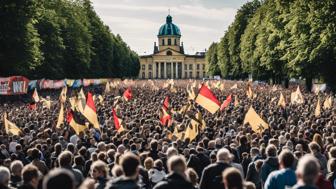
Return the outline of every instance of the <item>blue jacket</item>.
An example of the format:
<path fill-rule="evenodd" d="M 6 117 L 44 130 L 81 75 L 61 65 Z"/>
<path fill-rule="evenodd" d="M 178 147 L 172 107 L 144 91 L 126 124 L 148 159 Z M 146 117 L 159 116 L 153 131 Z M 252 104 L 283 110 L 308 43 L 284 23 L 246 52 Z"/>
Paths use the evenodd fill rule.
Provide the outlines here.
<path fill-rule="evenodd" d="M 265 185 L 264 189 L 285 189 L 286 186 L 290 186 L 290 187 L 295 185 L 297 181 L 296 178 L 296 176 L 295 171 L 289 168 L 285 168 L 287 169 L 283 169 L 276 171 L 272 172 L 268 177 L 265 183 Z"/>

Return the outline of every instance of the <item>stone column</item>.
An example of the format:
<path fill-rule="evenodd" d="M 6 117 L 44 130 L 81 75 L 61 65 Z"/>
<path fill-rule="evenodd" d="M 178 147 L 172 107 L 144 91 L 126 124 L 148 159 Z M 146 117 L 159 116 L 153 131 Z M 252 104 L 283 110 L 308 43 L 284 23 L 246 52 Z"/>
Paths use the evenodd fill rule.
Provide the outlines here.
<path fill-rule="evenodd" d="M 167 76 L 167 64 L 168 63 L 164 62 L 164 74 L 163 78 L 165 78 L 166 80 Z"/>
<path fill-rule="evenodd" d="M 172 79 L 174 79 L 174 73 L 173 68 L 174 70 L 173 66 L 173 62 L 171 62 L 171 74 L 170 74 Z"/>
<path fill-rule="evenodd" d="M 175 71 L 176 77 L 174 77 L 178 79 L 178 67 L 179 63 L 177 61 L 176 63 L 175 66 L 176 64 Z"/>
<path fill-rule="evenodd" d="M 157 67 L 158 71 L 158 76 L 156 77 L 161 78 L 161 72 L 160 74 L 161 68 L 161 63 L 159 61 L 158 65 L 158 69 Z"/>

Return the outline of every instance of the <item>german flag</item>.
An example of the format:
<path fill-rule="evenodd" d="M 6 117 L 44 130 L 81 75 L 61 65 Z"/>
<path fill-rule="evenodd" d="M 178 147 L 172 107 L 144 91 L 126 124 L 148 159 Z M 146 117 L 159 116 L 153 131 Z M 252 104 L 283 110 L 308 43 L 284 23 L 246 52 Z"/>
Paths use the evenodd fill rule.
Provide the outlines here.
<path fill-rule="evenodd" d="M 216 97 L 212 92 L 206 85 L 202 84 L 202 85 L 197 96 L 195 101 L 201 106 L 213 114 L 220 108 L 220 103 Z"/>
<path fill-rule="evenodd" d="M 169 96 L 166 96 L 163 103 L 163 108 L 166 110 L 170 109 L 169 108 Z"/>
<path fill-rule="evenodd" d="M 128 88 L 128 89 L 124 91 L 123 96 L 124 100 L 126 101 L 130 101 L 132 98 L 132 93 L 131 88 Z"/>
<path fill-rule="evenodd" d="M 72 110 L 69 110 L 67 114 L 67 121 L 69 125 L 73 128 L 77 135 L 78 135 L 82 132 L 84 132 L 87 127 L 85 124 L 85 120 L 81 115 L 80 113 Z"/>
<path fill-rule="evenodd" d="M 32 97 L 35 102 L 39 102 L 40 100 L 38 93 L 36 87 L 33 93 Z"/>
<path fill-rule="evenodd" d="M 100 129 L 98 119 L 96 111 L 96 108 L 93 99 L 92 94 L 89 92 L 88 91 L 87 99 L 83 114 L 96 129 Z"/>

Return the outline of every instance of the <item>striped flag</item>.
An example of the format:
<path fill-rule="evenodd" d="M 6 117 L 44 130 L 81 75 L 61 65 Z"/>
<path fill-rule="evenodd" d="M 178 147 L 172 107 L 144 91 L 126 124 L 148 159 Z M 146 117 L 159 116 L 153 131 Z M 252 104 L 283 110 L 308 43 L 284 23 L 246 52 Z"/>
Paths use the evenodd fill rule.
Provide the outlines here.
<path fill-rule="evenodd" d="M 197 96 L 195 101 L 201 106 L 213 114 L 220 108 L 220 103 L 216 97 L 212 92 L 206 85 L 202 84 L 202 85 Z"/>
<path fill-rule="evenodd" d="M 232 99 L 232 95 L 230 94 L 222 104 L 220 108 L 220 111 L 222 111 L 231 103 Z"/>
<path fill-rule="evenodd" d="M 72 127 L 77 135 L 78 135 L 82 132 L 84 132 L 87 128 L 87 126 L 85 124 L 85 119 L 81 118 L 81 114 L 78 112 L 71 110 L 67 112 L 67 120 L 68 124 Z"/>
<path fill-rule="evenodd" d="M 114 121 L 115 129 L 119 132 L 125 131 L 124 130 L 124 129 L 122 125 L 122 120 L 116 116 L 118 115 L 117 114 L 115 108 L 113 108 L 112 111 Z"/>
<path fill-rule="evenodd" d="M 86 106 L 85 106 L 83 114 L 96 129 L 100 129 L 98 119 L 96 111 L 96 108 L 93 99 L 92 94 L 89 92 L 88 91 Z"/>

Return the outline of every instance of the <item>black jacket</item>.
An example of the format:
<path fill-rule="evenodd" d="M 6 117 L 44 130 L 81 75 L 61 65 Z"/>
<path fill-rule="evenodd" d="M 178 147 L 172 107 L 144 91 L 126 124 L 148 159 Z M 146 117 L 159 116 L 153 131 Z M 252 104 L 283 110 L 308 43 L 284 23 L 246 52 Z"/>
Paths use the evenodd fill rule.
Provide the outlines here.
<path fill-rule="evenodd" d="M 255 163 L 258 159 L 262 159 L 261 158 L 260 156 L 255 156 L 257 157 L 254 157 L 252 161 L 248 166 L 247 172 L 246 175 L 246 181 L 249 181 L 254 183 L 257 189 L 260 189 L 261 188 L 261 184 L 260 173 L 259 171 L 258 173 L 255 167 Z"/>
<path fill-rule="evenodd" d="M 213 164 L 211 164 L 204 169 L 203 172 L 200 182 L 200 189 L 224 189 L 224 185 L 222 179 L 222 173 L 226 168 L 231 167 L 229 164 L 221 162 L 217 162 Z"/>
<path fill-rule="evenodd" d="M 136 181 L 123 178 L 124 177 L 119 177 L 121 178 L 118 178 L 108 182 L 106 185 L 105 189 L 140 189 L 139 185 L 136 182 Z"/>
<path fill-rule="evenodd" d="M 167 175 L 164 180 L 159 182 L 154 188 L 155 189 L 194 189 L 193 185 L 180 175 L 176 173 L 172 173 L 168 175 Z"/>

